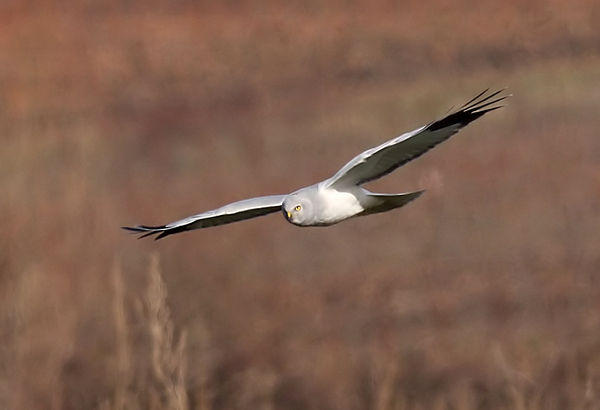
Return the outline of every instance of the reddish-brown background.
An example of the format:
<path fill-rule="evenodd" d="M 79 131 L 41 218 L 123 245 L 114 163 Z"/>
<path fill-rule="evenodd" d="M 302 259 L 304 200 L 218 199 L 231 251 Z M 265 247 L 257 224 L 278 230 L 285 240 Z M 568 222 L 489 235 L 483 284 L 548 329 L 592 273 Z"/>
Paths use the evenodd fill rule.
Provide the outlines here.
<path fill-rule="evenodd" d="M 169 395 L 152 370 L 150 319 L 142 314 L 152 256 L 157 255 L 165 287 L 176 341 L 185 333 L 185 347 L 179 356 L 187 407 L 210 409 L 260 409 L 597 408 L 600 404 L 600 38 L 598 1 L 408 1 L 403 3 L 362 1 L 296 2 L 242 1 L 213 6 L 189 1 L 89 1 L 78 4 L 49 1 L 6 1 L 0 7 L 0 384 L 1 409 L 167 408 Z M 245 197 L 287 192 L 329 176 L 356 153 L 431 120 L 485 88 L 506 87 L 514 94 L 507 107 L 482 119 L 442 146 L 369 188 L 391 193 L 426 188 L 428 193 L 404 209 L 327 228 L 297 229 L 279 215 L 153 241 L 137 241 L 118 226 L 138 223 L 159 224 Z"/>

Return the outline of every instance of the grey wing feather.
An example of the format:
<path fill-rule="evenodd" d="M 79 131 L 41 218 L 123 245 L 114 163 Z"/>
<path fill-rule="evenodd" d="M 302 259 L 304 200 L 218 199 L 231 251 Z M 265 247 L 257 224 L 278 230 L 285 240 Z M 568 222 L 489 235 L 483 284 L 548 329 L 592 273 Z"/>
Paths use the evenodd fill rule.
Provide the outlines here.
<path fill-rule="evenodd" d="M 140 225 L 133 227 L 121 227 L 124 229 L 143 234 L 140 238 L 157 234 L 159 235 L 154 239 L 159 239 L 169 235 L 185 231 L 221 225 L 239 221 L 273 213 L 281 210 L 281 206 L 286 195 L 273 195 L 248 199 L 228 204 L 216 209 L 205 212 L 195 215 L 161 226 L 150 226 Z"/>
<path fill-rule="evenodd" d="M 326 181 L 326 185 L 332 187 L 340 187 L 354 185 L 359 185 L 386 175 L 406 163 L 418 157 L 455 134 L 463 127 L 485 114 L 502 107 L 493 105 L 505 99 L 510 95 L 497 96 L 505 90 L 501 90 L 488 94 L 489 89 L 483 91 L 460 108 L 441 119 L 407 133 L 401 135 L 378 146 L 361 153 L 345 165 L 332 177 Z"/>

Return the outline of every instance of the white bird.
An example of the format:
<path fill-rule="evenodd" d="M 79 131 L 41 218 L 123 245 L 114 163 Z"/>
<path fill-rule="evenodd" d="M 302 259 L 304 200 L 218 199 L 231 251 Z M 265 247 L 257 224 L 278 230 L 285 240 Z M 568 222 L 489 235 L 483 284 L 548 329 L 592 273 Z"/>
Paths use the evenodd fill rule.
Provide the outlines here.
<path fill-rule="evenodd" d="M 436 121 L 401 135 L 356 156 L 330 178 L 287 195 L 275 195 L 252 198 L 228 204 L 216 209 L 195 215 L 161 226 L 148 226 L 122 227 L 124 229 L 144 234 L 140 238 L 156 234 L 158 239 L 180 232 L 226 224 L 281 211 L 288 222 L 298 226 L 329 226 L 353 217 L 383 212 L 400 207 L 420 196 L 424 191 L 419 191 L 396 194 L 371 193 L 360 185 L 384 176 L 406 163 L 418 157 L 456 133 L 466 125 L 487 113 L 502 107 L 495 104 L 506 99 L 509 95 L 500 96 L 504 89 L 489 94 L 486 89 L 457 110 Z"/>

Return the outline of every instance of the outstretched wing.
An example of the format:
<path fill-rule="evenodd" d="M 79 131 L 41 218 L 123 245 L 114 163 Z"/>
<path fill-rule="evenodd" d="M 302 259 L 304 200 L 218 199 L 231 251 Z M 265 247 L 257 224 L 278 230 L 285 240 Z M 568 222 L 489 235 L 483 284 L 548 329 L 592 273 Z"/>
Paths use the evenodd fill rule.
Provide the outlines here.
<path fill-rule="evenodd" d="M 509 97 L 508 95 L 498 96 L 505 90 L 501 90 L 488 94 L 488 89 L 476 96 L 456 111 L 441 119 L 390 140 L 378 146 L 361 153 L 345 165 L 332 177 L 324 183 L 330 187 L 342 187 L 354 185 L 359 185 L 386 175 L 406 163 L 418 157 L 456 133 L 465 126 L 488 112 L 501 108 L 495 104 Z"/>
<path fill-rule="evenodd" d="M 285 195 L 273 195 L 248 199 L 228 204 L 216 209 L 185 218 L 168 224 L 163 226 L 150 226 L 140 225 L 133 227 L 122 227 L 123 229 L 144 234 L 140 238 L 156 234 L 159 235 L 154 239 L 159 239 L 169 235 L 185 231 L 221 225 L 261 216 L 280 211 Z"/>

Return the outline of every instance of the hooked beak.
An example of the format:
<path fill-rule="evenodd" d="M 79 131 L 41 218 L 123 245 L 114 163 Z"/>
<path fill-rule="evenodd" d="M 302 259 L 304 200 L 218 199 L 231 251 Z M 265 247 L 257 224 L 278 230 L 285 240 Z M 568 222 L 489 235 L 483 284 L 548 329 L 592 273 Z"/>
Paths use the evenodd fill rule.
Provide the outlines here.
<path fill-rule="evenodd" d="M 290 220 L 291 218 L 291 212 L 289 211 L 286 212 L 287 216 L 287 219 Z"/>

